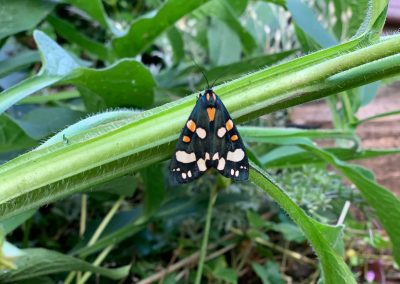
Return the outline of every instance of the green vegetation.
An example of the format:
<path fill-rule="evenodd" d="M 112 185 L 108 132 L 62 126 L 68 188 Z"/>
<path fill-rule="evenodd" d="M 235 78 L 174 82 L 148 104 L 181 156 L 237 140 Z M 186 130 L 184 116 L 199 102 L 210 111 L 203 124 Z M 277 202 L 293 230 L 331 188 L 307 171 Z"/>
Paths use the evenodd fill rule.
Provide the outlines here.
<path fill-rule="evenodd" d="M 388 115 L 398 115 L 398 110 L 361 120 L 356 117 L 360 107 L 372 103 L 380 80 L 400 75 L 400 35 L 381 36 L 387 10 L 387 0 L 248 1 L 128 0 L 58 1 L 0 0 L 0 86 L 4 88 L 0 95 L 0 253 L 0 283 L 137 283 L 239 283 L 286 283 L 289 277 L 293 283 L 361 283 L 367 280 L 369 260 L 385 259 L 385 270 L 400 264 L 400 199 L 376 181 L 372 172 L 350 161 L 400 153 L 400 149 L 363 149 L 356 131 L 360 123 Z M 196 96 L 207 86 L 201 72 L 207 76 L 234 119 L 247 146 L 251 165 L 249 182 L 235 183 L 211 171 L 193 183 L 177 187 L 169 183 L 167 166 L 180 131 L 196 101 Z M 283 127 L 286 123 L 285 110 L 316 99 L 325 99 L 331 109 L 333 129 L 302 129 Z M 314 141 L 329 140 L 331 147 L 318 146 Z M 351 202 L 353 210 L 347 213 L 346 201 Z M 283 114 L 282 121 L 270 113 Z M 371 255 L 363 254 L 366 247 Z"/>

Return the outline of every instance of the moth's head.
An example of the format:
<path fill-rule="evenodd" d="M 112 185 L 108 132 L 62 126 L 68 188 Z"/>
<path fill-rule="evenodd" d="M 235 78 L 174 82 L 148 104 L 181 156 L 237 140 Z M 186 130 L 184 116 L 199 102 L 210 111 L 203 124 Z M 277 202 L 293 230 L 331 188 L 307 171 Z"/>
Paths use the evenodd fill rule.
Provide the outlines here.
<path fill-rule="evenodd" d="M 206 89 L 204 93 L 204 96 L 203 96 L 205 99 L 207 104 L 213 104 L 215 103 L 217 98 L 216 95 L 212 89 L 210 88 L 211 89 Z"/>

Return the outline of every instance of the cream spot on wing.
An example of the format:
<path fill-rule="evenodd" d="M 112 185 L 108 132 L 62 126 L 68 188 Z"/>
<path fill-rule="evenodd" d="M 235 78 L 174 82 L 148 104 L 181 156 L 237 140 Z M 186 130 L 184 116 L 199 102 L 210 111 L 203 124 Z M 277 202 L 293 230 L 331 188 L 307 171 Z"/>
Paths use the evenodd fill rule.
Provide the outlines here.
<path fill-rule="evenodd" d="M 182 173 L 182 178 L 185 179 L 186 179 L 187 175 L 186 177 L 186 173 Z"/>
<path fill-rule="evenodd" d="M 187 172 L 187 174 L 189 178 L 192 177 L 192 174 L 190 170 Z"/>
<path fill-rule="evenodd" d="M 199 170 L 203 172 L 207 170 L 206 164 L 204 159 L 200 159 L 197 161 L 197 165 L 199 169 Z"/>
<path fill-rule="evenodd" d="M 180 168 L 178 168 L 175 170 L 179 172 L 180 170 Z"/>
<path fill-rule="evenodd" d="M 232 176 L 233 176 L 235 172 L 234 168 L 233 170 L 232 168 L 230 172 Z"/>
<path fill-rule="evenodd" d="M 245 156 L 245 154 L 243 150 L 239 148 L 234 151 L 235 152 L 228 151 L 227 156 L 227 160 L 235 162 L 238 162 L 242 160 Z"/>
<path fill-rule="evenodd" d="M 205 156 L 205 160 L 210 160 L 210 156 L 208 152 L 206 152 Z"/>
<path fill-rule="evenodd" d="M 217 169 L 221 171 L 224 169 L 225 165 L 225 160 L 224 158 L 220 158 L 218 164 Z"/>
<path fill-rule="evenodd" d="M 212 160 L 218 160 L 219 158 L 219 154 L 217 151 L 213 156 Z"/>
<path fill-rule="evenodd" d="M 239 175 L 239 170 L 236 170 L 235 175 L 237 178 Z"/>
<path fill-rule="evenodd" d="M 226 134 L 226 128 L 224 127 L 222 127 L 218 129 L 217 134 L 218 137 L 221 138 Z"/>
<path fill-rule="evenodd" d="M 204 139 L 206 137 L 206 133 L 205 129 L 199 127 L 199 128 L 196 129 L 196 134 L 197 134 L 199 138 Z"/>
<path fill-rule="evenodd" d="M 176 154 L 176 158 L 178 162 L 185 163 L 191 163 L 196 161 L 196 158 L 195 153 L 188 153 L 184 151 L 177 151 Z"/>

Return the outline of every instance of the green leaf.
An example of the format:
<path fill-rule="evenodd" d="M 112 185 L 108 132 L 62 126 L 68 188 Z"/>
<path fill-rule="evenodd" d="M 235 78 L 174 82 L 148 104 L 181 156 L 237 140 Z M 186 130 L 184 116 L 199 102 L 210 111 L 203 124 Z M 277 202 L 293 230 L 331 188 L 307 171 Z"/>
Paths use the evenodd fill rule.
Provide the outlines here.
<path fill-rule="evenodd" d="M 184 57 L 184 42 L 182 38 L 182 36 L 180 32 L 175 26 L 171 26 L 167 31 L 167 35 L 173 51 L 173 61 L 174 65 L 176 65 L 180 63 L 180 62 Z"/>
<path fill-rule="evenodd" d="M 153 43 L 153 42 L 160 34 L 166 30 L 182 17 L 191 12 L 205 3 L 209 0 L 190 1 L 182 0 L 168 0 L 157 12 L 152 18 L 142 18 L 134 22 L 129 29 L 129 31 L 123 36 L 114 39 L 112 43 L 115 53 L 120 57 L 132 57 L 142 52 Z"/>
<path fill-rule="evenodd" d="M 253 182 L 266 192 L 278 203 L 301 229 L 314 249 L 319 259 L 322 269 L 325 283 L 335 283 L 339 284 L 356 283 L 354 278 L 351 272 L 340 255 L 332 249 L 330 241 L 326 238 L 325 234 L 326 230 L 322 231 L 320 227 L 329 227 L 329 226 L 321 224 L 307 216 L 302 209 L 298 207 L 278 185 L 263 171 L 252 164 L 250 171 L 250 180 Z"/>
<path fill-rule="evenodd" d="M 18 71 L 25 68 L 34 63 L 39 61 L 40 59 L 38 52 L 34 51 L 24 51 L 12 57 L 6 59 L 2 61 L 0 61 L 0 78 L 5 76 L 16 71 Z"/>
<path fill-rule="evenodd" d="M 321 24 L 317 19 L 317 17 L 311 8 L 306 4 L 302 1 L 298 0 L 286 0 L 287 7 L 291 13 L 296 24 L 300 27 L 302 31 L 307 31 L 307 35 L 310 37 L 322 47 L 326 48 L 327 47 L 335 45 L 337 42 L 333 36 L 326 30 L 325 30 Z"/>
<path fill-rule="evenodd" d="M 312 163 L 320 163 L 325 161 L 318 157 L 313 155 L 309 155 L 307 151 L 297 146 L 281 146 L 274 149 L 261 157 L 260 156 L 260 160 L 266 168 L 295 167 L 299 167 L 305 164 Z M 398 154 L 400 153 L 400 149 L 386 150 L 371 149 L 367 150 L 359 150 L 354 148 L 350 149 L 342 148 L 328 148 L 324 150 L 332 154 L 341 160 L 347 161 L 348 160 L 366 159 L 388 155 Z"/>
<path fill-rule="evenodd" d="M 155 82 L 149 70 L 140 63 L 134 60 L 123 59 L 108 67 L 98 70 L 87 68 L 80 68 L 76 70 L 62 80 L 63 83 L 70 83 L 78 86 L 86 106 L 89 111 L 95 111 L 115 107 L 145 107 L 150 106 L 153 102 L 154 94 L 153 90 Z"/>
<path fill-rule="evenodd" d="M 107 16 L 103 5 L 101 0 L 93 0 L 89 1 L 83 0 L 64 0 L 64 2 L 71 4 L 85 12 L 93 19 L 97 21 L 103 28 L 111 28 L 112 33 L 113 32 L 115 31 L 112 25 L 112 24 Z"/>
<path fill-rule="evenodd" d="M 259 278 L 261 279 L 262 283 L 263 284 L 272 284 L 269 280 L 268 273 L 267 269 L 263 266 L 257 263 L 254 262 L 250 265 L 252 265 L 252 268 Z"/>
<path fill-rule="evenodd" d="M 8 36 L 16 33 L 34 28 L 41 20 L 45 18 L 50 11 L 54 8 L 56 2 L 44 0 L 43 1 L 15 0 L 11 1 L 7 0 L 0 0 L 0 40 Z"/>
<path fill-rule="evenodd" d="M 57 33 L 63 38 L 73 43 L 75 43 L 81 47 L 89 53 L 106 62 L 109 58 L 109 51 L 104 43 L 98 42 L 88 37 L 77 30 L 72 24 L 57 17 L 51 14 L 47 19 L 47 20 L 54 28 Z"/>
<path fill-rule="evenodd" d="M 260 229 L 267 226 L 266 220 L 265 220 L 258 214 L 252 211 L 248 210 L 246 213 L 247 213 L 247 218 L 249 222 L 249 224 L 253 227 L 257 229 Z"/>
<path fill-rule="evenodd" d="M 212 15 L 216 17 L 220 20 L 224 22 L 237 36 L 240 40 L 240 42 L 246 54 L 251 54 L 256 47 L 256 43 L 254 39 L 250 33 L 242 26 L 238 18 L 227 0 L 219 0 L 217 1 L 212 1 L 200 8 L 198 12 L 202 13 L 204 16 L 208 16 Z M 216 40 L 220 37 L 225 35 L 221 32 L 218 37 L 216 34 L 213 38 L 209 38 L 209 44 L 212 44 L 213 39 Z M 229 39 L 226 35 L 224 39 L 229 41 Z M 231 49 L 227 48 L 223 51 L 228 51 Z"/>
<path fill-rule="evenodd" d="M 219 266 L 218 268 L 213 271 L 213 276 L 218 279 L 224 281 L 224 283 L 237 283 L 238 279 L 238 277 L 237 273 L 235 269 L 223 267 Z"/>
<path fill-rule="evenodd" d="M 42 69 L 40 70 L 39 75 L 43 75 L 57 77 L 60 79 L 70 73 L 74 70 L 80 67 L 80 66 L 72 56 L 48 36 L 44 33 L 35 29 L 34 34 L 34 38 L 40 52 L 43 63 Z"/>
<path fill-rule="evenodd" d="M 26 134 L 23 129 L 21 129 L 17 123 L 7 115 L 0 115 L 0 152 L 7 152 L 25 149 L 35 146 L 38 143 L 34 139 Z"/>
<path fill-rule="evenodd" d="M 17 228 L 27 220 L 33 216 L 35 214 L 36 210 L 30 210 L 20 214 L 4 220 L 0 222 L 0 224 L 3 228 L 6 235 L 7 234 L 11 232 Z"/>
<path fill-rule="evenodd" d="M 144 208 L 144 216 L 148 218 L 156 211 L 164 200 L 165 190 L 165 185 L 164 180 L 163 169 L 160 164 L 150 166 L 140 171 L 143 178 L 145 187 Z"/>
<path fill-rule="evenodd" d="M 241 49 L 240 42 L 236 34 L 231 31 L 225 24 L 217 19 L 212 19 L 210 26 L 207 33 L 208 38 L 210 59 L 213 64 L 217 66 L 239 61 L 241 53 Z"/>
<path fill-rule="evenodd" d="M 0 275 L 0 281 L 3 283 L 14 283 L 18 281 L 61 272 L 76 271 L 89 271 L 103 276 L 110 279 L 116 280 L 124 278 L 129 274 L 130 266 L 123 266 L 125 267 L 111 269 L 98 267 L 80 259 L 76 258 L 50 250 L 37 248 L 33 249 L 28 249 L 22 250 L 23 254 L 17 258 L 15 262 L 18 269 L 5 271 Z"/>
<path fill-rule="evenodd" d="M 67 126 L 76 122 L 84 116 L 83 112 L 74 111 L 67 108 L 55 107 L 49 107 L 45 108 L 38 108 L 33 110 L 19 119 L 14 119 L 18 124 L 28 135 L 36 140 L 39 140 L 59 131 L 61 129 Z M 47 119 L 51 117 L 54 119 Z"/>
<path fill-rule="evenodd" d="M 307 143 L 302 146 L 316 154 L 328 162 L 334 165 L 338 169 L 355 184 L 369 204 L 374 210 L 380 221 L 391 239 L 393 246 L 393 252 L 396 262 L 400 264 L 400 227 L 396 225 L 398 220 L 400 219 L 400 199 L 395 196 L 393 192 L 390 191 L 386 188 L 376 183 L 371 179 L 359 171 L 359 167 L 341 161 L 331 154 L 323 151 L 311 144 Z"/>
<path fill-rule="evenodd" d="M 70 54 L 63 49 L 55 42 L 45 34 L 39 31 L 34 31 L 34 37 L 40 51 L 43 62 L 43 66 L 38 75 L 31 77 L 8 89 L 0 94 L 0 114 L 17 102 L 33 93 L 57 83 L 58 84 L 74 84 L 83 92 L 83 96 L 89 110 L 94 110 L 103 109 L 107 107 L 128 106 L 136 106 L 143 107 L 151 105 L 153 101 L 153 88 L 155 83 L 149 71 L 140 63 L 133 60 L 126 59 L 117 62 L 112 65 L 100 70 L 81 67 Z"/>
<path fill-rule="evenodd" d="M 400 263 L 400 227 L 396 225 L 398 220 L 400 220 L 400 199 L 396 197 L 393 193 L 384 187 L 376 183 L 369 172 L 357 165 L 349 164 L 339 159 L 330 153 L 319 148 L 311 141 L 305 138 L 290 138 L 270 139 L 266 136 L 266 142 L 268 139 L 268 143 L 272 143 L 282 145 L 295 145 L 303 148 L 332 165 L 343 173 L 349 180 L 355 184 L 368 203 L 374 210 L 379 219 L 389 236 L 393 244 L 393 252 L 396 262 Z"/>
<path fill-rule="evenodd" d="M 285 240 L 290 241 L 292 241 L 300 243 L 305 241 L 304 236 L 297 226 L 294 225 L 290 223 L 280 223 L 276 224 L 270 224 L 272 229 L 273 230 L 282 233 Z"/>
<path fill-rule="evenodd" d="M 364 20 L 357 32 L 356 37 L 361 35 L 370 33 L 370 38 L 377 40 L 383 28 L 386 18 L 387 12 L 388 0 L 369 0 L 368 6 L 368 10 L 365 14 Z"/>
<path fill-rule="evenodd" d="M 284 284 L 285 282 L 281 275 L 279 270 L 279 266 L 276 262 L 272 261 L 267 261 L 264 265 L 260 265 L 260 264 L 254 262 L 251 264 L 253 269 L 261 280 L 263 284 Z"/>

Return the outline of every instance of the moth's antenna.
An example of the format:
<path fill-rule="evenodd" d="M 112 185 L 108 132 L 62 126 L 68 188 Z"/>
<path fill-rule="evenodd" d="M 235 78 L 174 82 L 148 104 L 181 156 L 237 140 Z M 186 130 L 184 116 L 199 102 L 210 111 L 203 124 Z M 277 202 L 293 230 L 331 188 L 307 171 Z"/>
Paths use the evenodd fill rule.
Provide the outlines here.
<path fill-rule="evenodd" d="M 227 69 L 219 75 L 213 82 L 211 88 L 213 88 L 218 79 L 222 78 L 229 70 L 230 69 Z"/>
<path fill-rule="evenodd" d="M 199 69 L 203 76 L 206 81 L 207 85 L 207 89 L 210 89 L 209 81 L 208 80 L 204 72 L 203 73 L 203 68 L 200 67 L 194 59 L 194 58 L 191 54 L 192 60 L 194 63 Z"/>

